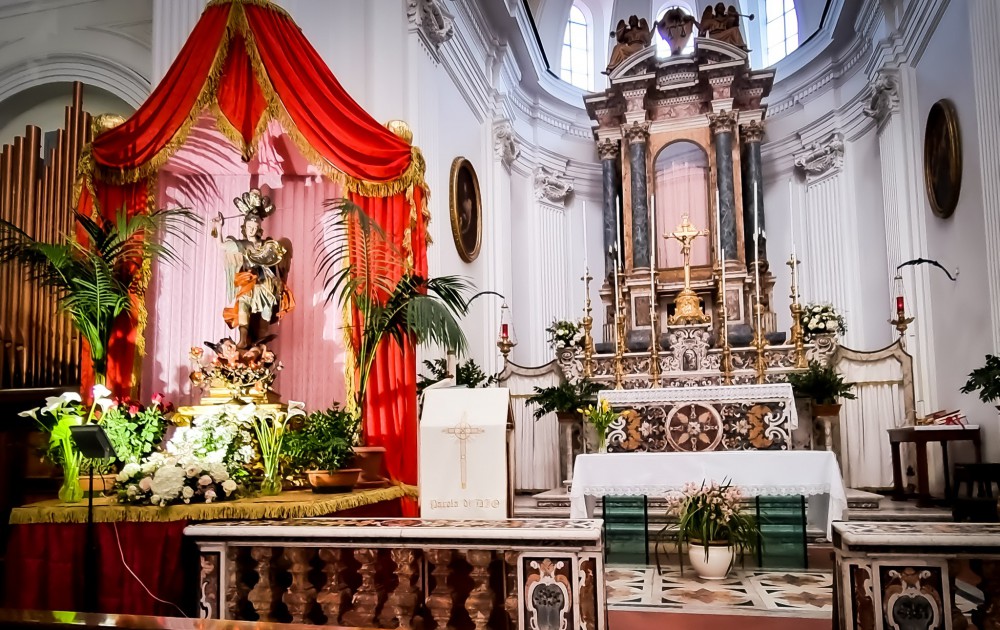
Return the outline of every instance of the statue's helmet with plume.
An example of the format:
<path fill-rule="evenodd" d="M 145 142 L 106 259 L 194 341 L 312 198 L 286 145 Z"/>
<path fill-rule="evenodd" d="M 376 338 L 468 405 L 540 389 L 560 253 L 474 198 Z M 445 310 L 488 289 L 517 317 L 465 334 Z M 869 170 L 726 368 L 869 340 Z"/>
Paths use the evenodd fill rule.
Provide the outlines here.
<path fill-rule="evenodd" d="M 269 196 L 264 196 L 259 188 L 253 188 L 241 196 L 234 199 L 234 204 L 240 212 L 245 218 L 249 218 L 253 217 L 260 221 L 274 212 L 275 208 L 273 203 Z"/>

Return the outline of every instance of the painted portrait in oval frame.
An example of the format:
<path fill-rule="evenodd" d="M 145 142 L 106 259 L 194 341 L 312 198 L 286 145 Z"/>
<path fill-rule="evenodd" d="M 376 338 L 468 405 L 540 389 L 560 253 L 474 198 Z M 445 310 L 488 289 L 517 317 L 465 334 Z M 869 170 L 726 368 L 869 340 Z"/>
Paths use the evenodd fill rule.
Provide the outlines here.
<path fill-rule="evenodd" d="M 458 157 L 453 161 L 450 176 L 450 213 L 453 236 L 456 248 L 462 260 L 470 263 L 476 259 L 480 251 L 482 227 L 482 211 L 480 190 L 477 175 L 471 163 L 463 157 Z"/>
<path fill-rule="evenodd" d="M 941 218 L 950 218 L 954 212 L 960 195 L 962 176 L 962 150 L 960 130 L 956 110 L 950 101 L 943 99 L 934 104 L 928 113 L 924 141 L 924 170 L 926 191 L 931 208 L 935 215 Z"/>

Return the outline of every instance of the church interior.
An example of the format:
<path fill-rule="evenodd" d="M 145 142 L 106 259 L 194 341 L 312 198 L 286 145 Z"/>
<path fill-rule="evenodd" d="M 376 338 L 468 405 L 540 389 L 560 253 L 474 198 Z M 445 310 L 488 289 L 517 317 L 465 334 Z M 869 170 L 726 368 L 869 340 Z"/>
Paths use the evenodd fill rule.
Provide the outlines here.
<path fill-rule="evenodd" d="M 1000 3 L 996 0 L 322 0 L 3 0 L 0 14 L 0 627 L 259 628 L 614 630 L 669 629 L 995 630 L 1000 627 L 1000 237 Z"/>

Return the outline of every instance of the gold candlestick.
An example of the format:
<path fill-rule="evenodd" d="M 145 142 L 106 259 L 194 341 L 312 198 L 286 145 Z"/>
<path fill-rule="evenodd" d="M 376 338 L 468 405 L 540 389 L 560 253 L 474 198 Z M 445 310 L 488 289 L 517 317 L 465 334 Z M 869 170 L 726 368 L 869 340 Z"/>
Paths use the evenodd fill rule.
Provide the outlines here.
<path fill-rule="evenodd" d="M 718 297 L 715 311 L 716 313 L 718 331 L 717 338 L 717 345 L 721 348 L 720 371 L 722 372 L 724 385 L 733 385 L 732 358 L 731 348 L 728 340 L 727 329 L 727 319 L 728 315 L 725 306 L 725 299 L 723 287 L 723 278 L 720 266 L 716 265 L 715 269 L 716 275 L 716 289 Z"/>
<path fill-rule="evenodd" d="M 801 316 L 802 310 L 799 302 L 799 298 L 797 282 L 797 267 L 800 262 L 792 253 L 787 264 L 791 269 L 791 302 L 790 309 L 792 318 L 791 335 L 791 339 L 794 349 L 795 367 L 798 369 L 804 369 L 808 367 L 805 348 L 804 335 L 801 323 Z"/>
<path fill-rule="evenodd" d="M 765 349 L 767 345 L 767 341 L 763 325 L 763 314 L 764 308 L 762 302 L 759 284 L 761 280 L 759 267 L 761 263 L 758 261 L 754 263 L 755 269 L 755 293 L 754 318 L 755 324 L 752 344 L 756 351 L 755 367 L 757 384 L 764 384 L 766 381 L 766 362 Z"/>
<path fill-rule="evenodd" d="M 625 319 L 625 300 L 626 298 L 624 273 L 620 268 L 617 275 L 618 280 L 617 287 L 618 306 L 616 314 L 616 338 L 614 364 L 614 369 L 615 389 L 619 390 L 623 388 L 624 373 L 623 356 L 625 352 L 625 334 L 626 330 Z"/>
<path fill-rule="evenodd" d="M 650 297 L 651 336 L 650 357 L 650 366 L 649 373 L 651 386 L 657 388 L 662 386 L 660 361 L 659 356 L 659 320 L 657 308 L 655 281 L 651 281 L 651 288 L 652 293 Z"/>
<path fill-rule="evenodd" d="M 585 283 L 585 303 L 584 316 L 582 319 L 582 325 L 584 332 L 583 365 L 583 378 L 591 378 L 593 375 L 593 362 L 594 346 L 592 334 L 592 329 L 593 319 L 591 315 L 592 312 L 589 288 L 592 277 L 589 272 L 589 269 L 585 269 L 585 275 L 581 278 Z"/>

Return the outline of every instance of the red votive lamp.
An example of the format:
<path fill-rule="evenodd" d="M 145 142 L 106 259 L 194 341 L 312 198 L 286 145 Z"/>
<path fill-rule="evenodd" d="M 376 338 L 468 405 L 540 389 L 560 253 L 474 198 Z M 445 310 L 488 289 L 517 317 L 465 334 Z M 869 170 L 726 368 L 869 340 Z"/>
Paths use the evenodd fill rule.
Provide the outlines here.
<path fill-rule="evenodd" d="M 900 295 L 896 297 L 896 307 L 897 313 L 904 313 L 904 296 Z"/>
<path fill-rule="evenodd" d="M 501 338 L 506 339 L 510 338 L 509 337 L 509 330 L 508 326 L 510 326 L 506 323 L 502 323 L 501 328 Z"/>

